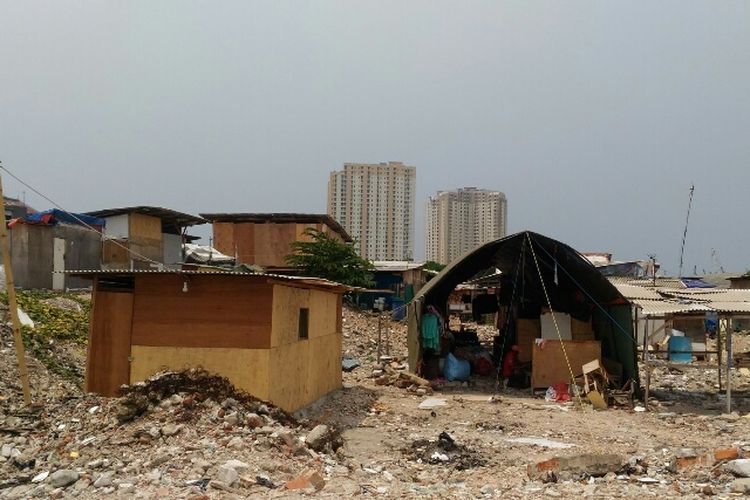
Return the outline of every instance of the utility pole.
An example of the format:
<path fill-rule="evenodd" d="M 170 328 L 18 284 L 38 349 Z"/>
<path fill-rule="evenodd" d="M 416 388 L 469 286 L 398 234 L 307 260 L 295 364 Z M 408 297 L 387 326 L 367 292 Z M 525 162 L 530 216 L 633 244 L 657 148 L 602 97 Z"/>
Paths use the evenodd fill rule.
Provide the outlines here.
<path fill-rule="evenodd" d="M 3 214 L 2 221 L 0 225 L 0 247 L 2 251 L 6 283 L 6 289 L 14 339 L 15 348 L 18 361 L 19 373 L 21 379 L 24 401 L 27 405 L 31 404 L 31 399 L 28 372 L 25 357 L 25 350 L 21 334 L 21 325 L 18 312 L 18 308 L 12 272 L 10 249 L 8 238 L 7 222 L 5 218 L 5 204 L 2 186 L 2 179 L 0 175 L 0 197 L 2 201 Z"/>
<path fill-rule="evenodd" d="M 686 219 L 686 222 L 683 235 L 681 249 L 680 253 L 679 272 L 678 278 L 683 278 L 683 264 L 684 250 L 688 228 L 690 212 L 691 208 L 694 191 L 694 184 L 692 184 L 689 193 L 689 200 Z"/>

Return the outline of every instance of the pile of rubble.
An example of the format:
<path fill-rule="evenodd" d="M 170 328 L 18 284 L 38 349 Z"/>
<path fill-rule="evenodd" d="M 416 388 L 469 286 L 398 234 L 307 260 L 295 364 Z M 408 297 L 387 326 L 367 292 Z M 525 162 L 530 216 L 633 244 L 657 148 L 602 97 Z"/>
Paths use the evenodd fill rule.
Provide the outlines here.
<path fill-rule="evenodd" d="M 351 306 L 345 306 L 343 310 L 343 345 L 344 355 L 359 359 L 363 363 L 374 364 L 378 362 L 378 354 L 396 357 L 404 357 L 408 354 L 407 339 L 407 327 L 405 321 L 399 322 L 393 321 L 388 313 L 374 313 L 360 310 Z M 380 353 L 378 353 L 378 345 L 380 341 Z"/>
<path fill-rule="evenodd" d="M 315 491 L 325 487 L 327 474 L 339 465 L 342 440 L 337 431 L 329 426 L 301 422 L 283 411 L 237 390 L 225 379 L 197 370 L 183 372 L 159 374 L 145 383 L 125 388 L 122 398 L 74 397 L 58 401 L 57 406 L 39 406 L 5 415 L 0 426 L 0 481 L 0 497 L 12 498 L 78 496 L 92 498 L 111 493 L 171 497 L 200 496 L 208 488 L 247 497 L 278 489 Z"/>

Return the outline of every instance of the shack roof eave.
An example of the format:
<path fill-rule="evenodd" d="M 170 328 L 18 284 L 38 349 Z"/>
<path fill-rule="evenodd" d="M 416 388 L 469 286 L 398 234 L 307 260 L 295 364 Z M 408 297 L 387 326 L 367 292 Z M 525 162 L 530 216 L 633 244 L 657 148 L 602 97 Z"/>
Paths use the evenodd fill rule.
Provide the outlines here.
<path fill-rule="evenodd" d="M 104 269 L 74 270 L 66 270 L 57 272 L 83 278 L 94 278 L 100 276 L 124 276 L 147 275 L 210 276 L 225 276 L 244 277 L 248 279 L 263 279 L 281 281 L 293 285 L 300 285 L 327 289 L 339 293 L 345 293 L 358 290 L 358 288 L 349 286 L 322 278 L 305 276 L 295 276 L 267 273 L 256 273 L 252 272 L 202 268 L 201 270 L 172 269 Z"/>
<path fill-rule="evenodd" d="M 234 223 L 256 223 L 260 224 L 269 223 L 287 223 L 316 224 L 321 223 L 326 225 L 342 237 L 344 241 L 349 242 L 354 241 L 341 224 L 328 214 L 288 213 L 201 213 L 200 216 L 211 223 L 219 222 Z"/>
<path fill-rule="evenodd" d="M 208 221 L 201 217 L 185 213 L 162 207 L 152 206 L 132 206 L 126 207 L 104 209 L 86 212 L 86 214 L 96 217 L 103 218 L 132 213 L 136 213 L 156 217 L 162 220 L 163 226 L 173 229 L 193 226 L 207 223 Z"/>

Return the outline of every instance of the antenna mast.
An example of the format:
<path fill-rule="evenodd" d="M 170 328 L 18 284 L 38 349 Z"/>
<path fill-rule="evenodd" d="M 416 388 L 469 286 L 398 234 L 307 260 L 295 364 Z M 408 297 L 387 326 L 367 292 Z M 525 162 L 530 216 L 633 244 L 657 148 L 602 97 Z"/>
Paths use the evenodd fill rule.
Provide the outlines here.
<path fill-rule="evenodd" d="M 683 263 L 684 251 L 687 233 L 688 229 L 689 219 L 692 202 L 694 191 L 694 184 L 692 184 L 689 193 L 689 201 L 688 206 L 685 226 L 682 241 L 681 249 L 680 253 L 679 272 L 678 278 L 683 276 Z"/>

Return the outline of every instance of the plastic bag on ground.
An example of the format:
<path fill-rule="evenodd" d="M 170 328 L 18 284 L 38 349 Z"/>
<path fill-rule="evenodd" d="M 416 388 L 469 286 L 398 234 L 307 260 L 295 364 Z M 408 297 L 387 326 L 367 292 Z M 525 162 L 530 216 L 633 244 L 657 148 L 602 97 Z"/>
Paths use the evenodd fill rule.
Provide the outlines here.
<path fill-rule="evenodd" d="M 449 381 L 462 380 L 468 380 L 470 376 L 470 365 L 468 361 L 457 359 L 452 353 L 448 353 L 444 366 L 444 375 Z"/>

